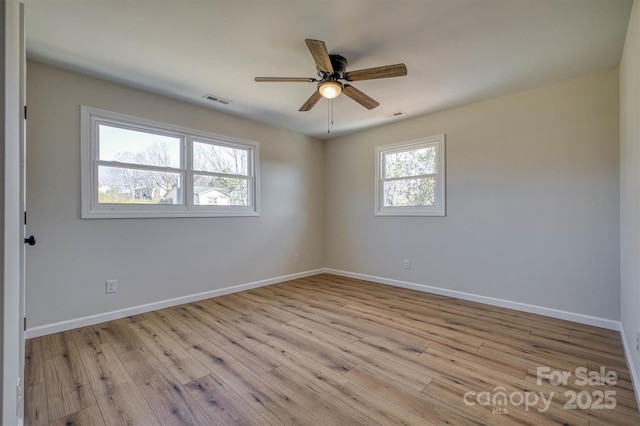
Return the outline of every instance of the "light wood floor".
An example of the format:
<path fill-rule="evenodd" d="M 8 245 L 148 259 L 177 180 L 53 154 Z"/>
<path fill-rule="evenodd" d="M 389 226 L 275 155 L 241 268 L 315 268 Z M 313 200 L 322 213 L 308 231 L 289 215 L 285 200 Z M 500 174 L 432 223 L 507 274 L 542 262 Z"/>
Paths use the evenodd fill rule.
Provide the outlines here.
<path fill-rule="evenodd" d="M 611 331 L 490 306 L 329 275 L 320 275 L 28 340 L 25 385 L 26 425 L 229 424 L 257 425 L 282 424 L 326 425 L 425 424 L 513 424 L 639 425 L 640 419 L 618 332 Z M 580 386 L 574 373 L 577 367 L 599 372 L 601 366 L 618 374 L 617 385 Z M 553 386 L 547 379 L 537 384 L 536 367 L 573 372 L 566 385 Z M 597 395 L 613 390 L 616 409 L 565 409 L 573 391 L 584 408 L 590 402 L 611 405 L 611 394 L 605 401 Z M 542 401 L 527 410 L 521 398 L 541 395 L 552 402 L 544 413 Z M 502 392 L 508 397 L 507 405 L 487 405 L 486 400 Z"/>

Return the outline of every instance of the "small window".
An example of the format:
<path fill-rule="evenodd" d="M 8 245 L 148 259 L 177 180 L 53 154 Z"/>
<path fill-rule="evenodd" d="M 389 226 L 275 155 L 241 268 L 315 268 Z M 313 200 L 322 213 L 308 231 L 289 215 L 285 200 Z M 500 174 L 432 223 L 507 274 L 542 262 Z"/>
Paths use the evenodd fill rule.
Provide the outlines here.
<path fill-rule="evenodd" d="M 399 144 L 385 146 L 376 148 L 376 176 L 375 211 L 376 215 L 407 216 L 445 216 L 445 135 L 438 135 L 432 137 Z"/>
<path fill-rule="evenodd" d="M 81 110 L 82 140 L 82 218 L 221 216 L 258 216 L 258 143 L 202 132 L 83 106 Z"/>

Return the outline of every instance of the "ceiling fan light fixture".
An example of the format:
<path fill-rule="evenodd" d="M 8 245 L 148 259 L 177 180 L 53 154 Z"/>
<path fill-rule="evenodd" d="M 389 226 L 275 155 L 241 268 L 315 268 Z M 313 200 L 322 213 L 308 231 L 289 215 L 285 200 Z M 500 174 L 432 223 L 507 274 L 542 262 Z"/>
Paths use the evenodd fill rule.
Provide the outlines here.
<path fill-rule="evenodd" d="M 333 99 L 337 97 L 342 92 L 343 88 L 342 83 L 336 80 L 327 80 L 319 83 L 318 88 L 319 93 L 325 98 L 329 99 Z"/>

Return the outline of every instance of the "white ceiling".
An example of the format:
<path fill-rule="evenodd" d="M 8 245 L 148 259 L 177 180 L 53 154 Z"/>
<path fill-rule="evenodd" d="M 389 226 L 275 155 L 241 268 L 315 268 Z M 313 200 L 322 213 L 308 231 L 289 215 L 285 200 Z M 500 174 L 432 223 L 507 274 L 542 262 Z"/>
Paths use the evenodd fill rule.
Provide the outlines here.
<path fill-rule="evenodd" d="M 349 59 L 348 71 L 403 62 L 408 68 L 408 76 L 352 83 L 381 104 L 370 112 L 344 95 L 334 100 L 334 121 L 330 137 L 343 134 L 575 77 L 617 66 L 620 61 L 632 0 L 337 0 L 60 0 L 26 0 L 27 50 L 28 58 L 72 69 L 320 138 L 327 138 L 328 101 L 323 99 L 309 112 L 297 112 L 316 86 L 308 83 L 255 83 L 254 76 L 317 77 L 314 62 L 304 42 L 305 38 L 324 40 L 330 53 L 338 53 Z M 201 99 L 208 93 L 233 101 L 226 106 Z M 407 114 L 398 118 L 386 117 L 399 110 Z"/>

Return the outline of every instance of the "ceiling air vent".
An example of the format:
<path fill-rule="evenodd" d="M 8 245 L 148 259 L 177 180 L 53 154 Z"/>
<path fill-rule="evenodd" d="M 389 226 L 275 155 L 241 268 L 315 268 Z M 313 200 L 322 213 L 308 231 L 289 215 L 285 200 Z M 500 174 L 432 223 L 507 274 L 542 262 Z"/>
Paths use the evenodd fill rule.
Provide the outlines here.
<path fill-rule="evenodd" d="M 209 100 L 209 101 L 219 103 L 225 105 L 232 103 L 232 101 L 228 100 L 225 99 L 215 95 L 209 94 L 207 94 L 203 96 L 203 98 Z"/>
<path fill-rule="evenodd" d="M 385 114 L 385 118 L 394 118 L 406 115 L 407 114 L 403 111 L 396 111 L 396 112 L 386 115 Z"/>

